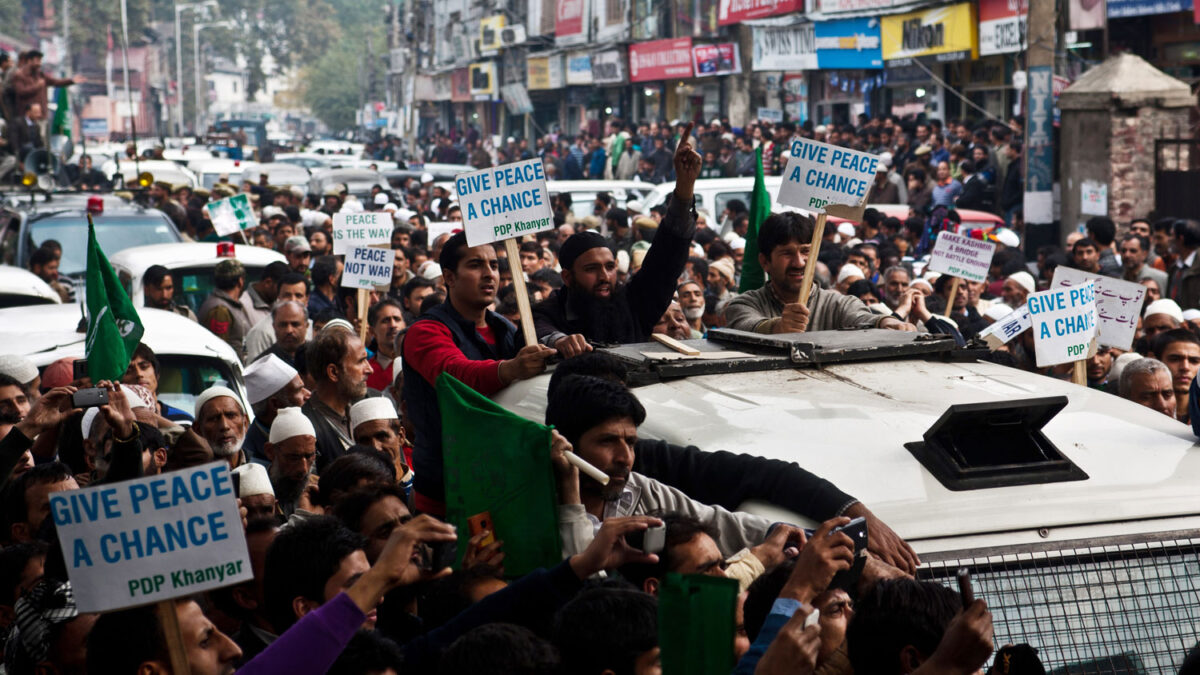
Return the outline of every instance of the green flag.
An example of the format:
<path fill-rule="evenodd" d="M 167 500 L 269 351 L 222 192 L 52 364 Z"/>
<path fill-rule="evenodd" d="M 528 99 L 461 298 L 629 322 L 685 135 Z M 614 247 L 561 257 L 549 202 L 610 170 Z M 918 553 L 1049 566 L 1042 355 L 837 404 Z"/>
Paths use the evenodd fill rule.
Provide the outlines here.
<path fill-rule="evenodd" d="M 703 575 L 681 575 L 677 573 L 668 573 L 658 593 L 658 624 L 660 655 L 663 675 L 727 675 L 734 666 L 735 609 L 739 586 L 737 580 Z"/>
<path fill-rule="evenodd" d="M 521 576 L 541 567 L 552 567 L 563 559 L 557 524 L 557 500 L 553 470 L 550 460 L 551 429 L 513 414 L 448 374 L 443 372 L 437 379 L 437 394 L 442 422 L 443 451 L 447 521 L 457 527 L 460 564 L 470 536 L 468 518 L 486 512 L 490 513 L 496 539 L 503 541 L 505 576 Z"/>
<path fill-rule="evenodd" d="M 765 275 L 758 259 L 758 234 L 762 224 L 771 215 L 771 198 L 765 187 L 762 152 L 761 145 L 756 151 L 756 168 L 754 188 L 751 198 L 749 226 L 747 231 L 739 290 L 740 294 L 763 287 L 765 281 Z"/>
<path fill-rule="evenodd" d="M 56 108 L 53 120 L 50 129 L 50 135 L 61 135 L 70 137 L 71 133 L 71 126 L 69 116 L 69 112 L 68 91 L 66 87 L 57 87 L 55 99 L 56 101 Z"/>
<path fill-rule="evenodd" d="M 97 242 L 93 224 L 89 214 L 86 280 L 86 306 L 88 315 L 85 348 L 89 376 L 94 383 L 103 380 L 118 381 L 125 372 L 144 331 L 140 318 L 117 276 Z"/>

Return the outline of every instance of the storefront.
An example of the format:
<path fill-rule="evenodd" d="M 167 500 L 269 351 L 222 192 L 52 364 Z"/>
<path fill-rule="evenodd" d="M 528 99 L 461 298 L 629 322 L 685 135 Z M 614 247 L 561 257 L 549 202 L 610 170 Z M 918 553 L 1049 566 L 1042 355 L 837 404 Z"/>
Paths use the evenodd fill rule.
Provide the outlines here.
<path fill-rule="evenodd" d="M 566 70 L 565 79 L 567 87 L 565 99 L 566 105 L 563 116 L 564 132 L 570 135 L 574 135 L 584 128 L 591 130 L 593 126 L 599 128 L 599 115 L 589 116 L 587 112 L 593 89 L 593 79 L 591 53 L 585 52 L 568 52 L 565 57 Z"/>
<path fill-rule="evenodd" d="M 872 114 L 871 97 L 873 92 L 877 92 L 884 82 L 881 72 L 883 66 L 879 20 L 872 18 L 856 18 L 821 22 L 814 24 L 814 41 L 819 72 L 813 74 L 811 91 L 813 100 L 814 121 L 821 124 L 855 122 L 858 114 Z"/>
<path fill-rule="evenodd" d="M 736 43 L 699 44 L 692 47 L 692 68 L 695 78 L 680 87 L 682 95 L 678 97 L 678 108 L 671 116 L 684 121 L 710 120 L 722 115 L 727 109 L 728 94 L 726 89 L 730 76 L 739 75 L 743 72 L 739 49 Z"/>
<path fill-rule="evenodd" d="M 934 7 L 881 18 L 881 35 L 882 57 L 887 67 L 885 96 L 881 102 L 891 113 L 902 116 L 914 114 L 945 120 L 960 115 L 963 105 L 955 98 L 949 98 L 933 77 L 946 78 L 945 64 L 978 58 L 978 26 L 973 3 L 961 3 L 953 5 Z M 957 86 L 952 79 L 947 84 Z"/>
<path fill-rule="evenodd" d="M 1193 84 L 1200 81 L 1200 23 L 1194 19 L 1193 0 L 1108 0 L 1109 36 L 1110 52 L 1127 51 L 1154 56 L 1149 62 L 1172 76 Z"/>
<path fill-rule="evenodd" d="M 755 102 L 755 107 L 784 110 L 786 120 L 802 122 L 809 118 L 809 104 L 810 82 L 804 71 L 817 71 L 818 64 L 814 23 L 799 22 L 784 26 L 756 26 L 752 28 L 752 70 L 764 79 L 766 94 L 765 100 Z"/>
<path fill-rule="evenodd" d="M 692 38 L 686 37 L 631 44 L 628 49 L 629 60 L 628 79 L 634 86 L 634 105 L 632 121 L 638 122 L 655 120 L 677 115 L 681 107 L 679 98 L 690 94 L 686 80 L 692 79 L 693 71 Z"/>
<path fill-rule="evenodd" d="M 564 57 L 561 53 L 545 56 L 528 55 L 526 59 L 526 87 L 533 107 L 532 124 L 539 135 L 557 131 L 567 128 L 567 120 L 560 116 L 566 112 L 563 102 L 562 93 L 566 85 Z"/>
<path fill-rule="evenodd" d="M 631 111 L 628 83 L 630 81 L 624 53 L 619 48 L 592 53 L 591 59 L 593 88 L 591 106 L 600 111 L 598 119 L 602 121 L 611 117 L 628 119 Z"/>

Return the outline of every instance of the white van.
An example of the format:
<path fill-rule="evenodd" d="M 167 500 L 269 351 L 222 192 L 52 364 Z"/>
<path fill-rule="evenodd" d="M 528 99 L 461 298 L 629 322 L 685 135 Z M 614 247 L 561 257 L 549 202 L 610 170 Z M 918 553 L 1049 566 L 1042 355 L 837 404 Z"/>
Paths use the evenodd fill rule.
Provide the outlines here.
<path fill-rule="evenodd" d="M 754 177 L 731 178 L 701 179 L 696 181 L 694 189 L 697 209 L 705 210 L 710 217 L 711 226 L 715 226 L 719 221 L 728 201 L 735 199 L 741 200 L 748 209 L 754 185 Z M 657 184 L 643 202 L 646 209 L 666 203 L 668 196 L 675 190 L 675 181 Z M 778 176 L 765 176 L 764 181 L 765 186 L 772 199 L 778 192 L 783 178 Z"/>
<path fill-rule="evenodd" d="M 143 279 L 146 270 L 153 265 L 162 265 L 170 271 L 175 285 L 175 300 L 196 312 L 214 288 L 214 271 L 217 264 L 225 258 L 218 255 L 218 243 L 174 243 L 170 244 L 156 244 L 126 248 L 111 255 L 109 260 L 135 307 L 143 307 L 145 303 Z M 263 268 L 274 262 L 286 262 L 285 256 L 273 250 L 251 245 L 235 244 L 235 258 L 243 264 L 247 274 L 247 285 L 261 279 Z"/>
<path fill-rule="evenodd" d="M 631 387 L 648 412 L 638 436 L 795 462 L 856 497 L 909 542 L 924 561 L 917 576 L 951 584 L 960 566 L 971 571 L 976 595 L 985 599 L 993 613 L 996 645 L 1025 642 L 1037 648 L 1048 672 L 1174 673 L 1196 640 L 1200 607 L 1200 452 L 1190 428 L 1157 412 L 1100 391 L 978 360 L 981 352 L 957 349 L 947 340 L 909 333 L 869 330 L 767 336 L 714 328 L 706 340 L 684 341 L 704 352 L 727 352 L 728 359 L 685 359 L 654 342 L 607 349 L 629 366 Z M 527 419 L 544 422 L 548 374 L 510 386 L 494 398 Z M 766 503 L 746 503 L 742 510 L 811 527 L 813 523 Z"/>

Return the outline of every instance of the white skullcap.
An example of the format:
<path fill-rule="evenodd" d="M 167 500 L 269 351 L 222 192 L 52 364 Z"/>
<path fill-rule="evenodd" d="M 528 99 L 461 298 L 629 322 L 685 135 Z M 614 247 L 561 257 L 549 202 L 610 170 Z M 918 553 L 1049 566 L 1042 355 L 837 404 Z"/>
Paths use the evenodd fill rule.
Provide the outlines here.
<path fill-rule="evenodd" d="M 387 194 L 383 192 L 379 192 L 374 196 L 373 200 L 374 204 L 380 206 L 384 205 L 388 203 L 388 198 Z"/>
<path fill-rule="evenodd" d="M 884 152 L 879 155 L 879 163 L 882 167 L 887 168 L 891 168 L 893 161 L 893 155 L 889 152 Z"/>
<path fill-rule="evenodd" d="M 839 271 L 836 283 L 840 284 L 846 280 L 856 278 L 861 279 L 865 278 L 863 273 L 857 265 L 847 263 L 842 265 Z"/>
<path fill-rule="evenodd" d="M 430 183 L 434 181 L 434 176 L 428 172 L 424 172 L 421 177 L 421 183 Z"/>
<path fill-rule="evenodd" d="M 644 210 L 644 206 L 640 201 L 633 199 L 626 201 L 626 210 L 635 212 L 641 214 Z"/>
<path fill-rule="evenodd" d="M 729 242 L 730 248 L 735 251 L 740 250 L 744 251 L 746 244 L 746 240 L 739 236 Z"/>
<path fill-rule="evenodd" d="M 397 223 L 405 223 L 417 213 L 407 208 L 398 208 L 393 214 L 393 220 Z"/>
<path fill-rule="evenodd" d="M 1200 319 L 1200 309 L 1187 309 L 1182 312 L 1182 316 L 1184 321 L 1190 321 Z"/>
<path fill-rule="evenodd" d="M 11 376 L 23 384 L 28 384 L 34 380 L 39 374 L 37 367 L 27 358 L 20 355 L 11 354 L 0 356 L 0 373 Z"/>
<path fill-rule="evenodd" d="M 1148 318 L 1153 315 L 1160 314 L 1165 314 L 1173 318 L 1176 322 L 1181 323 L 1184 321 L 1182 310 L 1174 300 L 1168 299 L 1161 299 L 1149 304 L 1146 309 L 1144 314 L 1144 318 Z"/>
<path fill-rule="evenodd" d="M 851 249 L 858 245 L 862 243 L 862 240 L 856 237 L 854 237 L 844 243 L 844 248 Z"/>
<path fill-rule="evenodd" d="M 911 281 L 909 285 L 909 289 L 918 285 L 924 285 L 932 291 L 933 287 L 930 282 L 922 278 L 916 278 Z"/>
<path fill-rule="evenodd" d="M 1018 271 L 1008 276 L 1007 279 L 1015 282 L 1027 291 L 1027 292 L 1032 293 L 1036 291 L 1036 282 L 1030 273 L 1025 271 Z"/>
<path fill-rule="evenodd" d="M 95 421 L 100 413 L 100 408 L 98 406 L 87 409 L 81 420 L 81 429 L 84 439 L 89 436 Z M 121 391 L 125 395 L 131 409 L 144 408 L 151 407 L 141 397 L 137 391 L 133 390 L 130 386 L 122 384 Z"/>
<path fill-rule="evenodd" d="M 233 469 L 232 473 L 239 476 L 239 497 L 247 497 L 266 494 L 275 495 L 266 467 L 258 463 L 248 462 Z"/>
<path fill-rule="evenodd" d="M 392 213 L 396 212 L 399 208 L 397 205 L 391 202 L 384 203 L 382 210 L 385 212 Z"/>
<path fill-rule="evenodd" d="M 984 313 L 984 316 L 994 321 L 998 321 L 1004 318 L 1013 311 L 1011 307 L 1003 303 L 997 302 L 991 305 Z"/>
<path fill-rule="evenodd" d="M 350 429 L 352 434 L 359 425 L 366 422 L 377 420 L 398 420 L 396 409 L 390 401 L 382 397 L 370 397 L 362 400 L 352 405 L 350 411 Z"/>
<path fill-rule="evenodd" d="M 837 232 L 844 237 L 848 238 L 852 238 L 856 236 L 856 228 L 851 222 L 843 222 L 837 226 Z"/>
<path fill-rule="evenodd" d="M 435 280 L 442 276 L 442 268 L 437 262 L 427 261 L 422 267 L 422 271 L 421 276 L 426 279 L 431 280 Z"/>
<path fill-rule="evenodd" d="M 290 194 L 294 197 L 302 200 L 306 196 L 304 189 L 296 185 L 290 186 Z"/>
<path fill-rule="evenodd" d="M 304 414 L 298 406 L 280 409 L 270 427 L 269 442 L 273 444 L 277 444 L 288 439 L 301 436 L 311 436 L 315 438 L 315 431 L 311 421 Z"/>
<path fill-rule="evenodd" d="M 284 216 L 286 215 L 283 208 L 272 205 L 268 205 L 261 209 L 262 218 L 270 218 L 276 216 Z"/>
<path fill-rule="evenodd" d="M 270 354 L 251 363 L 244 371 L 244 378 L 249 402 L 253 405 L 265 400 L 281 390 L 297 376 L 298 372 L 284 361 L 274 354 Z"/>
<path fill-rule="evenodd" d="M 214 385 L 203 391 L 196 399 L 194 407 L 194 416 L 197 421 L 200 420 L 202 408 L 208 402 L 213 399 L 221 397 L 229 397 L 235 400 L 242 409 L 243 414 L 247 414 L 240 398 L 234 391 L 226 387 L 218 385 Z"/>
<path fill-rule="evenodd" d="M 1003 244 L 1007 247 L 1014 248 L 1019 246 L 1020 242 L 1020 238 L 1015 232 L 1010 229 L 1004 228 L 997 228 L 993 234 L 999 242 Z"/>
<path fill-rule="evenodd" d="M 630 262 L 630 257 L 628 252 L 622 249 L 618 251 L 616 256 L 618 269 L 622 274 L 628 273 Z"/>
<path fill-rule="evenodd" d="M 324 333 L 330 330 L 337 329 L 342 329 L 351 333 L 355 333 L 353 326 L 349 321 L 339 318 L 335 318 L 326 323 L 319 332 Z"/>
<path fill-rule="evenodd" d="M 1110 382 L 1119 382 L 1122 371 L 1131 363 L 1145 357 L 1135 352 L 1127 352 L 1119 356 L 1114 360 L 1110 370 L 1108 378 Z"/>
<path fill-rule="evenodd" d="M 693 242 L 691 248 L 692 256 L 697 257 L 704 258 L 706 254 L 703 248 L 699 243 Z"/>

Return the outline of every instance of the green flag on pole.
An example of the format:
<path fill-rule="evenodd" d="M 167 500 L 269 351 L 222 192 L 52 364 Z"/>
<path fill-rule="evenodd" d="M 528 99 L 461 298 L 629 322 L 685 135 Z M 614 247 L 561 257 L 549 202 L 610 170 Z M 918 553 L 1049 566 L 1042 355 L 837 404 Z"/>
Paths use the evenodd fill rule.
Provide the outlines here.
<path fill-rule="evenodd" d="M 89 376 L 94 383 L 103 380 L 118 381 L 125 372 L 144 331 L 141 320 L 112 267 L 97 242 L 92 220 L 89 214 L 86 283 L 87 326 L 85 348 Z"/>
<path fill-rule="evenodd" d="M 447 522 L 457 527 L 459 563 L 466 550 L 470 535 L 468 518 L 486 512 L 490 513 L 495 538 L 503 542 L 505 575 L 512 577 L 522 576 L 538 568 L 548 568 L 563 560 L 557 524 L 557 500 L 553 470 L 550 459 L 551 429 L 511 413 L 447 373 L 442 373 L 437 379 L 437 394 L 442 423 L 446 510 Z"/>
<path fill-rule="evenodd" d="M 69 115 L 69 100 L 68 91 L 66 87 L 57 87 L 55 99 L 56 103 L 56 108 L 53 120 L 50 129 L 50 135 L 61 135 L 70 137 L 71 133 L 71 127 Z"/>
<path fill-rule="evenodd" d="M 756 167 L 754 187 L 751 198 L 749 226 L 747 232 L 739 290 L 740 294 L 763 287 L 765 281 L 765 275 L 758 259 L 758 234 L 762 224 L 771 215 L 771 198 L 765 187 L 762 152 L 761 145 L 756 151 Z"/>

